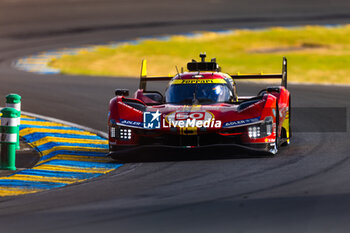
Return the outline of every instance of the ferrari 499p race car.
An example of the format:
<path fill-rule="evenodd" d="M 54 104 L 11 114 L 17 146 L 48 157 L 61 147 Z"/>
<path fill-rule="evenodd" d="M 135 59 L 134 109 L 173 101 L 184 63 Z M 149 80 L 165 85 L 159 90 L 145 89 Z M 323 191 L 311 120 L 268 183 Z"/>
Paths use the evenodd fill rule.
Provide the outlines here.
<path fill-rule="evenodd" d="M 232 145 L 248 148 L 254 151 L 265 151 L 272 155 L 276 154 L 280 145 L 288 145 L 291 137 L 290 118 L 290 94 L 287 89 L 287 60 L 283 57 L 282 74 L 240 74 L 230 75 L 222 72 L 214 58 L 209 62 L 205 61 L 206 54 L 200 54 L 201 62 L 193 60 L 187 64 L 188 72 L 178 72 L 174 77 L 147 77 L 146 60 L 142 61 L 140 84 L 133 98 L 127 98 L 129 91 L 125 89 L 116 89 L 114 98 L 110 100 L 108 117 L 109 139 L 109 155 L 116 160 L 119 154 L 128 150 L 135 150 L 145 147 L 174 147 L 189 150 L 193 148 L 221 145 Z M 281 79 L 281 85 L 268 87 L 262 90 L 255 96 L 238 96 L 236 90 L 236 83 L 237 79 Z M 150 91 L 146 89 L 147 83 L 154 81 L 169 81 L 168 86 L 163 94 L 157 91 Z"/>

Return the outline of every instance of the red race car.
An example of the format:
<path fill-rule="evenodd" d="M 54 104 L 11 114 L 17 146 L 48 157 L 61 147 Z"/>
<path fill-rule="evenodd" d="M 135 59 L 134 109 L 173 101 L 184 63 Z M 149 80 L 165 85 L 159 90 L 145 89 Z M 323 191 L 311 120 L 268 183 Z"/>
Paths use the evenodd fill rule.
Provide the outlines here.
<path fill-rule="evenodd" d="M 200 54 L 201 62 L 193 60 L 187 64 L 188 72 L 182 72 L 172 77 L 147 77 L 146 60 L 142 62 L 140 85 L 133 98 L 127 98 L 129 91 L 125 89 L 119 89 L 115 91 L 116 97 L 110 100 L 108 117 L 109 137 L 109 155 L 116 160 L 119 155 L 129 151 L 137 151 L 143 148 L 181 148 L 185 150 L 195 150 L 195 148 L 204 148 L 223 145 L 232 146 L 232 148 L 243 147 L 253 151 L 264 151 L 274 155 L 280 146 L 289 144 L 291 135 L 290 122 L 290 94 L 287 89 L 287 60 L 283 58 L 282 74 L 241 74 L 231 75 L 221 72 L 215 58 L 209 62 L 205 61 L 206 54 Z M 282 79 L 281 85 L 269 87 L 260 91 L 258 95 L 251 97 L 237 96 L 235 79 Z M 157 91 L 150 91 L 146 90 L 147 83 L 155 81 L 169 81 L 164 95 Z"/>

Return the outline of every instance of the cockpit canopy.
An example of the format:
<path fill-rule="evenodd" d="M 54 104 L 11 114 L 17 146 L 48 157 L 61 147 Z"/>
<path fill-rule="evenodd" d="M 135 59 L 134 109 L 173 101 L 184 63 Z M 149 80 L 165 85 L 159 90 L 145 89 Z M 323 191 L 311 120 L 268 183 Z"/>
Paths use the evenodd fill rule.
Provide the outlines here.
<path fill-rule="evenodd" d="M 182 78 L 174 79 L 170 82 L 168 87 L 165 93 L 165 99 L 166 103 L 175 104 L 182 104 L 186 105 L 199 104 L 229 103 L 233 102 L 235 98 L 234 88 L 230 82 L 222 78 L 213 78 L 211 73 L 207 75 L 194 75 L 188 79 Z M 206 76 L 210 76 L 210 79 L 204 77 Z"/>

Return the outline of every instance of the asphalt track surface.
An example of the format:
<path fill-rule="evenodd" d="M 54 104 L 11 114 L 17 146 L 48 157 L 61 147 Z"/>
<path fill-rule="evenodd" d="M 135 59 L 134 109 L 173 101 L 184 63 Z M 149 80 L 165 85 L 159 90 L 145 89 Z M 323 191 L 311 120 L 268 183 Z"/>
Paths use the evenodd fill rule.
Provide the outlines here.
<path fill-rule="evenodd" d="M 305 125 L 319 127 L 324 120 L 330 128 L 342 121 L 336 115 L 328 114 L 327 119 L 320 115 L 312 114 L 300 114 L 293 119 L 293 127 L 297 129 L 290 147 L 282 149 L 276 158 L 244 158 L 240 155 L 228 154 L 193 158 L 164 156 L 156 162 L 143 157 L 126 165 L 110 174 L 88 182 L 30 195 L 0 199 L 0 232 L 217 232 L 349 232 L 350 226 L 350 146 L 348 129 L 341 132 L 302 132 Z M 119 40 L 132 39 L 143 36 L 190 32 L 196 30 L 224 29 L 278 25 L 327 24 L 350 23 L 350 1 L 298 1 L 276 0 L 262 1 L 254 0 L 238 1 L 212 0 L 184 1 L 146 1 L 30 0 L 0 0 L 0 96 L 4 96 L 10 92 L 17 92 L 23 96 L 23 110 L 58 118 L 101 130 L 106 130 L 106 116 L 108 100 L 112 97 L 114 88 L 120 87 L 135 90 L 137 79 L 68 76 L 54 75 L 47 76 L 17 71 L 11 65 L 16 58 L 46 50 Z M 349 107 L 350 87 L 290 85 L 294 107 Z M 239 94 L 245 94 L 259 88 L 255 84 L 239 86 Z"/>

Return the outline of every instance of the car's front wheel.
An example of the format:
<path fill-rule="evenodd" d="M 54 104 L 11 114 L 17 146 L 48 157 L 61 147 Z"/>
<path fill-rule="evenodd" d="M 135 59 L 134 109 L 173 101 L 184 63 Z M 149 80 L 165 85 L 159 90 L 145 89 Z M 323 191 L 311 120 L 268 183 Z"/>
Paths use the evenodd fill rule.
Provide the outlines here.
<path fill-rule="evenodd" d="M 270 147 L 269 151 L 272 155 L 276 155 L 278 151 L 279 145 L 279 139 L 280 141 L 279 134 L 279 112 L 278 103 L 276 100 L 275 115 L 276 116 L 275 119 L 276 119 L 275 122 L 275 131 L 276 129 L 275 138 L 275 142 Z"/>

